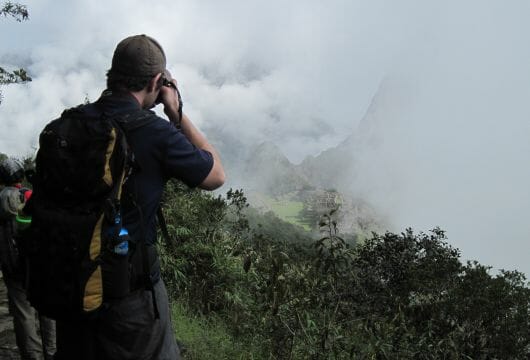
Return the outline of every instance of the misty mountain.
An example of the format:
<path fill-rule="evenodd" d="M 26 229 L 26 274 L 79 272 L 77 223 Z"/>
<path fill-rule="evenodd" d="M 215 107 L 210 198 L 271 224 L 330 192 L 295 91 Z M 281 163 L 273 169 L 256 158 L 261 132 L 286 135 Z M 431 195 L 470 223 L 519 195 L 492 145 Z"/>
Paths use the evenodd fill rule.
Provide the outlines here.
<path fill-rule="evenodd" d="M 297 203 L 304 207 L 298 215 L 301 221 L 316 230 L 321 216 L 334 209 L 340 208 L 336 215 L 336 221 L 341 232 L 363 238 L 370 235 L 371 231 L 381 231 L 385 222 L 367 201 L 350 195 L 348 183 L 351 179 L 349 163 L 352 159 L 344 156 L 356 145 L 353 135 L 336 147 L 327 150 L 315 157 L 308 157 L 299 165 L 292 164 L 275 144 L 271 142 L 265 142 L 255 146 L 249 154 L 242 175 L 244 186 L 250 204 L 264 212 L 270 211 L 293 215 L 292 210 L 287 210 Z M 326 204 L 331 197 L 333 199 L 332 204 Z"/>
<path fill-rule="evenodd" d="M 396 81 L 392 79 L 384 79 L 380 85 L 355 131 L 347 135 L 343 141 L 333 147 L 326 149 L 316 156 L 308 156 L 299 164 L 293 164 L 273 141 L 267 141 L 256 144 L 230 132 L 225 128 L 218 126 L 208 129 L 208 135 L 223 157 L 223 162 L 229 176 L 229 187 L 243 188 L 252 206 L 264 212 L 272 211 L 285 220 L 298 224 L 305 224 L 314 230 L 318 228 L 319 217 L 338 206 L 341 210 L 335 215 L 340 231 L 362 237 L 370 236 L 371 231 L 384 231 L 387 221 L 373 207 L 368 199 L 363 198 L 363 192 L 357 189 L 359 177 L 364 175 L 358 172 L 365 167 L 369 157 L 364 156 L 368 150 L 377 148 L 384 140 L 379 135 L 380 127 L 390 125 L 384 114 L 396 112 L 406 103 L 404 96 L 396 96 Z M 332 206 L 322 206 L 322 199 L 335 198 L 341 199 Z"/>
<path fill-rule="evenodd" d="M 353 172 L 354 160 L 352 157 L 354 151 L 355 143 L 354 136 L 350 135 L 347 139 L 335 147 L 326 150 L 315 156 L 309 156 L 304 159 L 301 164 L 295 166 L 297 173 L 302 177 L 308 181 L 314 186 L 325 189 L 334 188 L 344 191 L 348 188 L 351 179 L 350 178 Z"/>
<path fill-rule="evenodd" d="M 350 134 L 340 143 L 336 146 L 325 150 L 316 156 L 308 156 L 297 168 L 298 172 L 305 178 L 310 180 L 313 185 L 324 188 L 335 188 L 343 192 L 349 192 L 354 190 L 356 178 L 361 167 L 358 163 L 366 152 L 379 146 L 385 140 L 380 137 L 381 128 L 394 126 L 394 119 L 386 114 L 398 113 L 411 102 L 410 98 L 403 89 L 405 83 L 394 77 L 387 76 L 380 84 L 355 131 Z"/>
<path fill-rule="evenodd" d="M 254 191 L 260 191 L 274 196 L 310 188 L 312 187 L 309 179 L 304 176 L 299 171 L 296 166 L 292 164 L 275 144 L 271 142 L 264 142 L 251 149 L 245 163 L 242 174 L 243 183 L 245 184 L 247 189 Z"/>
<path fill-rule="evenodd" d="M 335 146 L 324 150 L 316 156 L 308 156 L 299 164 L 292 164 L 273 141 L 267 141 L 256 144 L 250 144 L 221 126 L 214 126 L 209 129 L 208 135 L 223 157 L 223 162 L 230 177 L 229 182 L 231 187 L 241 187 L 250 191 L 257 191 L 276 196 L 306 189 L 333 189 L 343 193 L 356 193 L 356 186 L 361 169 L 366 169 L 367 154 L 372 149 L 377 149 L 386 139 L 382 138 L 380 129 L 397 126 L 393 118 L 389 118 L 387 114 L 398 113 L 411 102 L 409 91 L 401 80 L 393 76 L 387 76 L 381 83 L 374 95 L 356 129 L 346 136 L 344 140 Z"/>
<path fill-rule="evenodd" d="M 337 146 L 326 150 L 317 156 L 308 156 L 298 165 L 292 164 L 276 144 L 270 141 L 266 141 L 253 146 L 244 144 L 238 139 L 230 135 L 213 130 L 209 136 L 222 155 L 223 163 L 230 177 L 228 186 L 235 187 L 242 187 L 249 191 L 257 191 L 276 196 L 293 192 L 318 188 L 323 189 L 340 189 L 344 192 L 348 188 L 353 161 L 351 155 L 355 146 L 354 135 L 350 136 Z"/>

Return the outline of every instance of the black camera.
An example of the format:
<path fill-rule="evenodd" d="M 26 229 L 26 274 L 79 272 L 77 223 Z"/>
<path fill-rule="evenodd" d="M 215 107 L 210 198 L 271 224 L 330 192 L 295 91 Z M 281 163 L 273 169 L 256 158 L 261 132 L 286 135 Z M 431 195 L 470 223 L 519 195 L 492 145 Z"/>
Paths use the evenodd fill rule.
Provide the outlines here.
<path fill-rule="evenodd" d="M 163 75 L 159 78 L 159 82 L 158 86 L 161 87 L 163 86 L 170 87 L 176 90 L 179 96 L 179 103 L 180 101 L 180 95 L 178 92 L 178 90 L 175 84 L 168 79 Z M 160 92 L 156 100 L 156 104 L 160 104 L 162 101 L 161 97 L 161 93 Z"/>
<path fill-rule="evenodd" d="M 178 128 L 180 128 L 180 125 L 182 117 L 182 113 L 183 103 L 180 92 L 179 91 L 176 85 L 168 79 L 163 74 L 160 78 L 160 80 L 159 80 L 161 84 L 160 86 L 164 86 L 172 88 L 177 92 L 178 99 L 179 103 L 179 107 L 178 112 L 179 117 L 178 121 L 173 124 Z M 161 93 L 160 92 L 156 100 L 155 104 L 160 104 L 162 101 L 161 97 Z"/>

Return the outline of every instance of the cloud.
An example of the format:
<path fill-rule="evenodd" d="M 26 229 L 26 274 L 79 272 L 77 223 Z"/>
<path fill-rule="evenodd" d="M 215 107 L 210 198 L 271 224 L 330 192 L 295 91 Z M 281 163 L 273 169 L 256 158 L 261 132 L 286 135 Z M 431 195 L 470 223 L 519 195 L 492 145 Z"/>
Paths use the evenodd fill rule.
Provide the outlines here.
<path fill-rule="evenodd" d="M 153 4 L 140 1 L 99 2 L 95 1 L 29 1 L 30 21 L 21 24 L 5 19 L 0 22 L 0 38 L 3 48 L 0 61 L 13 64 L 21 58 L 35 81 L 27 86 L 5 88 L 5 102 L 0 108 L 0 115 L 14 131 L 22 121 L 34 124 L 34 133 L 18 133 L 19 142 L 15 149 L 7 137 L 0 136 L 0 152 L 18 152 L 34 145 L 32 141 L 46 118 L 52 118 L 64 108 L 82 102 L 87 94 L 94 100 L 105 85 L 104 73 L 109 67 L 113 49 L 118 41 L 131 34 L 144 33 L 152 35 L 162 43 L 168 56 L 169 64 L 182 87 L 187 111 L 199 117 L 203 129 L 216 128 L 222 120 L 223 126 L 242 132 L 249 142 L 269 140 L 272 135 L 292 160 L 301 161 L 305 155 L 315 153 L 338 142 L 351 131 L 362 114 L 383 69 L 378 67 L 377 48 L 368 49 L 366 36 L 374 26 L 362 21 L 362 7 L 357 2 L 335 1 L 325 5 L 318 1 L 268 2 L 247 1 L 205 2 L 165 0 Z M 15 106 L 23 99 L 31 111 Z M 311 131 L 302 125 L 311 121 Z M 40 91 L 48 86 L 50 91 Z"/>
<path fill-rule="evenodd" d="M 464 258 L 478 260 L 495 268 L 518 269 L 530 275 L 530 267 L 526 258 L 530 228 L 525 218 L 530 212 L 530 170 L 527 165 L 530 152 L 530 106 L 527 98 L 530 93 L 530 69 L 528 65 L 530 50 L 525 44 L 526 22 L 521 14 L 528 14 L 528 5 L 520 3 L 511 6 L 473 3 L 461 6 L 456 14 L 447 7 L 432 22 L 432 42 L 425 46 L 410 44 L 414 52 L 404 52 L 396 61 L 392 74 L 382 84 L 371 111 L 361 125 L 365 140 L 357 155 L 354 190 L 373 203 L 393 221 L 393 231 L 410 225 L 417 230 L 426 230 L 439 226 L 446 230 L 451 243 L 463 251 Z"/>

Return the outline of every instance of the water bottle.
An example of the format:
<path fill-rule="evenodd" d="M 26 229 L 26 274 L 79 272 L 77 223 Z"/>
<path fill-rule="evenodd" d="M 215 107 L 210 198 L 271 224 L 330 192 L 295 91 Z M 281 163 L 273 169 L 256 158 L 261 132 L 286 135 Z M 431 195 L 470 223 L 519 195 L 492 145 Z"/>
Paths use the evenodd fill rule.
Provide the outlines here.
<path fill-rule="evenodd" d="M 110 298 L 121 298 L 130 293 L 131 274 L 129 265 L 129 244 L 130 238 L 127 230 L 119 222 L 115 228 L 111 228 L 108 240 L 112 242 L 109 251 L 103 252 L 102 270 L 104 282 L 104 294 Z"/>
<path fill-rule="evenodd" d="M 128 246 L 128 242 L 129 236 L 128 232 L 126 228 L 121 228 L 119 235 L 119 240 L 122 240 L 114 247 L 114 251 L 116 254 L 124 256 L 128 254 L 129 247 Z"/>

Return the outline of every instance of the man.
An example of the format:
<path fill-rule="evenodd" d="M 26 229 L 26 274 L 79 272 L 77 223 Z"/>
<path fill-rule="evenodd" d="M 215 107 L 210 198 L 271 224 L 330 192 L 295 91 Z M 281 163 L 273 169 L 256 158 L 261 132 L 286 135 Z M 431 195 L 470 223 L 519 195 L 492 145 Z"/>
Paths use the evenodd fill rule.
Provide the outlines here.
<path fill-rule="evenodd" d="M 10 314 L 13 316 L 13 322 L 17 346 L 22 360 L 51 360 L 55 352 L 55 322 L 39 315 L 29 303 L 24 286 L 23 268 L 17 247 L 16 236 L 19 227 L 17 219 L 20 219 L 25 202 L 31 194 L 31 190 L 24 189 L 21 184 L 24 177 L 24 169 L 22 164 L 17 160 L 9 158 L 0 163 L 0 261 L 2 269 L 3 278 L 7 289 Z M 40 336 L 37 328 L 37 323 L 40 327 Z"/>
<path fill-rule="evenodd" d="M 154 296 L 146 288 L 140 260 L 133 261 L 133 286 L 130 295 L 122 299 L 110 301 L 107 309 L 97 320 L 73 323 L 57 322 L 57 359 L 121 359 L 141 359 L 172 360 L 180 358 L 171 324 L 167 293 L 160 275 L 160 267 L 155 245 L 156 235 L 156 216 L 165 183 L 170 178 L 180 179 L 189 186 L 210 190 L 216 189 L 224 183 L 225 175 L 219 156 L 215 149 L 195 127 L 186 115 L 180 116 L 178 94 L 175 81 L 166 69 L 166 59 L 163 49 L 157 41 L 147 35 L 135 35 L 122 40 L 117 46 L 113 56 L 111 69 L 107 72 L 107 89 L 97 101 L 84 107 L 84 111 L 94 117 L 104 115 L 112 118 L 116 115 L 132 112 L 131 121 L 123 124 L 130 149 L 134 154 L 136 166 L 125 183 L 122 198 L 123 225 L 129 232 L 132 244 L 140 244 L 142 238 L 147 243 L 150 280 L 153 286 Z M 134 112 L 152 108 L 160 101 L 170 122 L 151 113 L 146 119 L 134 120 Z M 171 124 L 180 122 L 180 130 Z"/>

